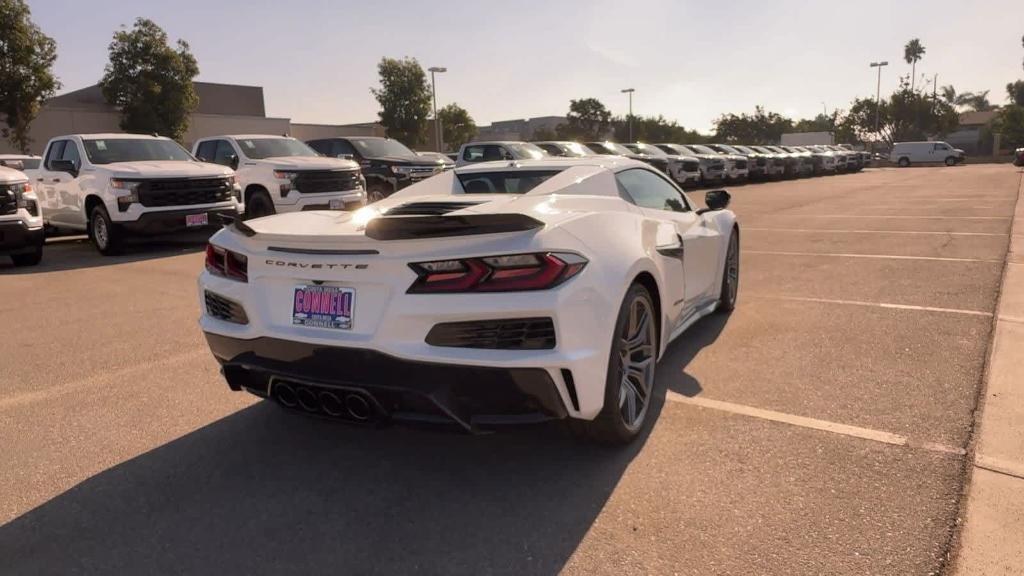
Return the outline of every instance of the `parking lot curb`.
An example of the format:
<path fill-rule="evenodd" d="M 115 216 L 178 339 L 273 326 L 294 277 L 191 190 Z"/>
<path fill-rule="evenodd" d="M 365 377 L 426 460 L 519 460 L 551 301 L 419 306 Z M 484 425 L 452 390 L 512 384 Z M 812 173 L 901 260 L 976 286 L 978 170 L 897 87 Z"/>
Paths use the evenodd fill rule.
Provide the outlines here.
<path fill-rule="evenodd" d="M 973 444 L 973 458 L 961 521 L 962 525 L 957 548 L 950 573 L 958 575 L 1018 575 L 1024 573 L 1024 486 L 1024 200 L 1024 172 L 1018 183 L 1018 193 L 1009 246 L 994 323 L 983 396 L 980 400 Z"/>

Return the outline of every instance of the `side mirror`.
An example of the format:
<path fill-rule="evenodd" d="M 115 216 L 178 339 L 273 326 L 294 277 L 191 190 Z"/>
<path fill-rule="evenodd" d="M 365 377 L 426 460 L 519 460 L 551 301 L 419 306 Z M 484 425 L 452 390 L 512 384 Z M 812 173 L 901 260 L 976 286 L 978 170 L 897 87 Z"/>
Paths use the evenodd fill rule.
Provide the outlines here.
<path fill-rule="evenodd" d="M 731 195 L 725 190 L 712 190 L 706 193 L 705 198 L 705 203 L 707 208 L 698 212 L 701 213 L 712 211 L 722 210 L 729 206 L 731 199 Z"/>
<path fill-rule="evenodd" d="M 239 160 L 237 156 L 232 154 L 227 156 L 228 163 L 233 170 L 237 169 L 239 164 Z"/>
<path fill-rule="evenodd" d="M 73 177 L 77 177 L 78 173 L 78 170 L 73 161 L 69 160 L 53 160 L 50 164 L 51 170 L 59 172 L 65 172 L 69 174 Z"/>
<path fill-rule="evenodd" d="M 338 159 L 349 160 L 353 160 L 354 158 L 355 157 L 351 154 L 341 153 L 343 154 L 339 154 L 336 156 Z"/>

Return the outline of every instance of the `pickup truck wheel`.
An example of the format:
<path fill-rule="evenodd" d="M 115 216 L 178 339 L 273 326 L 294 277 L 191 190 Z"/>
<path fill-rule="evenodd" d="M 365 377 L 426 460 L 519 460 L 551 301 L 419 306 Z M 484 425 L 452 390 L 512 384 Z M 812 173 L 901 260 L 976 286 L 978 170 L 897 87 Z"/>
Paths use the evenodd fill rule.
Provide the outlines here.
<path fill-rule="evenodd" d="M 909 158 L 905 157 L 901 157 L 898 161 L 898 166 L 903 167 L 908 167 L 910 164 Z"/>
<path fill-rule="evenodd" d="M 383 200 L 389 196 L 392 191 L 382 184 L 371 184 L 367 191 L 367 204 Z"/>
<path fill-rule="evenodd" d="M 268 194 L 262 191 L 257 191 L 252 194 L 246 204 L 246 219 L 250 219 L 273 215 L 276 213 L 273 203 Z"/>
<path fill-rule="evenodd" d="M 33 266 L 39 264 L 43 255 L 43 249 L 41 245 L 35 251 L 28 253 L 10 255 L 15 267 Z"/>
<path fill-rule="evenodd" d="M 952 156 L 950 156 L 945 159 L 945 165 L 948 166 L 953 166 L 957 163 L 957 159 Z"/>
<path fill-rule="evenodd" d="M 119 229 L 112 222 L 104 206 L 98 205 L 93 208 L 90 216 L 88 232 L 90 239 L 95 247 L 102 255 L 107 256 L 115 255 L 121 253 L 121 234 Z"/>

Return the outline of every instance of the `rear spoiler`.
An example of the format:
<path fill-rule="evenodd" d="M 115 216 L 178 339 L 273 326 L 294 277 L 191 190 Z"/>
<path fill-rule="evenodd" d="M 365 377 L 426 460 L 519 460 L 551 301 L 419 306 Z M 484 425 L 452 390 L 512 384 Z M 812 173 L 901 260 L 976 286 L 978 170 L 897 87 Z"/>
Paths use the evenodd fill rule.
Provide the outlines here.
<path fill-rule="evenodd" d="M 234 217 L 223 214 L 220 214 L 221 225 L 225 228 L 233 228 L 240 233 L 247 237 L 255 236 L 256 232 L 242 221 L 241 217 Z"/>
<path fill-rule="evenodd" d="M 509 214 L 482 214 L 422 216 L 383 216 L 372 219 L 366 224 L 365 236 L 377 240 L 394 240 L 447 237 L 527 231 L 545 227 L 543 222 L 523 214 L 507 213 Z"/>

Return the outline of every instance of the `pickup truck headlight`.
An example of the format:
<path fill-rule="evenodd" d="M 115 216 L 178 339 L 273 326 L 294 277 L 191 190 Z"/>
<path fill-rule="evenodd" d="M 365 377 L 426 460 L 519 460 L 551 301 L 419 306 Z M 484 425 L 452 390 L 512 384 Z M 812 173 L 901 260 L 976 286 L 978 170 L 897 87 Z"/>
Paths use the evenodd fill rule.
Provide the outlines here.
<path fill-rule="evenodd" d="M 393 173 L 399 175 L 408 175 L 411 171 L 411 167 L 405 166 L 401 166 L 393 165 L 389 167 Z"/>
<path fill-rule="evenodd" d="M 274 170 L 274 177 L 279 180 L 287 181 L 279 185 L 280 196 L 283 197 L 287 196 L 294 187 L 294 181 L 297 176 L 297 172 L 291 171 Z"/>
<path fill-rule="evenodd" d="M 241 202 L 242 198 L 242 191 L 236 175 L 232 175 L 227 177 L 227 182 L 230 187 L 232 191 L 232 195 L 236 201 Z"/>
<path fill-rule="evenodd" d="M 137 191 L 141 182 L 118 179 L 111 179 L 110 184 L 117 197 L 118 210 L 121 212 L 127 211 L 130 205 L 139 201 Z"/>

